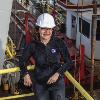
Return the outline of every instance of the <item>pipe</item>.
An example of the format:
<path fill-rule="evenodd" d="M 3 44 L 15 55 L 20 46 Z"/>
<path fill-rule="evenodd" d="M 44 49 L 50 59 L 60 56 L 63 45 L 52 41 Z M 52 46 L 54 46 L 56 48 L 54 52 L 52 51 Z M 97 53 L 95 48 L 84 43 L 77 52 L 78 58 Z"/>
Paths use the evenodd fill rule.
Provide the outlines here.
<path fill-rule="evenodd" d="M 35 94 L 33 93 L 27 93 L 29 94 L 24 94 L 11 96 L 5 97 L 0 98 L 0 100 L 8 100 L 20 98 L 24 97 L 33 96 Z"/>
<path fill-rule="evenodd" d="M 8 55 L 9 53 L 10 58 L 13 58 L 13 56 L 9 49 L 8 45 L 6 48 Z"/>
<path fill-rule="evenodd" d="M 96 34 L 97 22 L 96 18 L 97 20 L 97 14 L 96 16 L 97 12 L 97 4 L 96 0 L 93 0 L 93 6 L 94 4 L 93 9 L 93 14 L 95 15 L 92 15 L 92 22 L 91 35 L 91 78 L 90 82 L 91 80 L 90 89 L 92 95 L 93 93 L 93 89 L 94 75 L 94 71 L 95 63 L 94 59 L 95 53 L 96 39 Z"/>
<path fill-rule="evenodd" d="M 84 91 L 86 90 L 74 79 L 68 71 L 67 72 L 66 70 L 65 75 L 72 83 L 80 92 L 86 99 L 87 100 L 95 100 L 86 92 L 88 91 Z"/>
<path fill-rule="evenodd" d="M 3 69 L 0 70 L 0 74 L 4 74 L 9 73 L 16 72 L 20 71 L 20 68 L 19 67 L 15 67 L 15 68 Z M 35 65 L 30 65 L 28 66 L 27 67 L 28 70 L 33 70 L 35 67 Z M 1 100 L 1 99 L 0 98 L 0 100 Z"/>

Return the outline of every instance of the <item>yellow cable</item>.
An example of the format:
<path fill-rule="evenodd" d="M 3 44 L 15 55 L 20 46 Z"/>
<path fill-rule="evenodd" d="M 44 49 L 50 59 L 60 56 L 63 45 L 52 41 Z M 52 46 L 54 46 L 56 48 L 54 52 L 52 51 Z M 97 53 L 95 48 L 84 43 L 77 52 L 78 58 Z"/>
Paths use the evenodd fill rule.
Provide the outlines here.
<path fill-rule="evenodd" d="M 8 45 L 6 48 L 7 52 L 12 59 L 13 57 L 13 56 L 10 51 Z"/>

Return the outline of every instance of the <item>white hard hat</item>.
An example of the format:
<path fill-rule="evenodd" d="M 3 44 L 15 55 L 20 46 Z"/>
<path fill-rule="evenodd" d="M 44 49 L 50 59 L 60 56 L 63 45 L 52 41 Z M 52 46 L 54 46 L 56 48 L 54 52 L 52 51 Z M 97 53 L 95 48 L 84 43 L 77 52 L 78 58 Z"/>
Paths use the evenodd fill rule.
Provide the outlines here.
<path fill-rule="evenodd" d="M 45 27 L 46 28 L 52 28 L 56 26 L 55 23 L 53 16 L 47 13 L 44 13 L 40 15 L 37 19 L 36 25 L 43 28 Z"/>

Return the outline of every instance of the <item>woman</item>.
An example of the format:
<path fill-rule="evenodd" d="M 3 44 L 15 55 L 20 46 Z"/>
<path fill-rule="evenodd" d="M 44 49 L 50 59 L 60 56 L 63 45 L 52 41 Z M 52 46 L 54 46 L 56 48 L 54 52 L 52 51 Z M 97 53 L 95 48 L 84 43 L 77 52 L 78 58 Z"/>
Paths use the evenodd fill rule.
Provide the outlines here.
<path fill-rule="evenodd" d="M 21 58 L 20 63 L 20 67 L 23 74 L 24 72 L 24 85 L 29 86 L 33 85 L 32 84 L 32 81 L 30 77 L 29 73 L 26 68 L 26 64 L 30 57 L 33 56 L 35 60 L 34 81 L 35 79 L 35 94 L 37 98 L 36 100 L 65 100 L 65 90 L 64 77 L 64 73 L 65 71 L 70 69 L 71 63 L 71 62 L 67 48 L 63 41 L 64 40 L 58 39 L 59 38 L 53 36 L 53 29 L 55 26 L 54 18 L 49 14 L 48 13 L 44 13 L 38 17 L 36 25 L 39 27 L 40 39 L 40 41 L 35 41 L 35 40 L 26 47 Z M 63 63 L 61 63 L 61 58 L 63 58 Z"/>

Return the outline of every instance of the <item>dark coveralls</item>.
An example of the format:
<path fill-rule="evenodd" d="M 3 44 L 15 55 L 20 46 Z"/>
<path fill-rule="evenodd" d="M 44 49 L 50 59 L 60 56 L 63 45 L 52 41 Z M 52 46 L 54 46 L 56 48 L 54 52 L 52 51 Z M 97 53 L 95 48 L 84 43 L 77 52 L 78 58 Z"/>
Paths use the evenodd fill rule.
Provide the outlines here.
<path fill-rule="evenodd" d="M 26 64 L 30 57 L 33 56 L 35 60 L 36 64 L 35 65 L 34 75 L 35 83 L 35 90 L 37 98 L 36 100 L 65 100 L 65 91 L 64 76 L 64 72 L 67 70 L 69 70 L 72 63 L 72 62 L 69 55 L 67 48 L 63 40 L 59 39 L 56 37 L 52 37 L 48 44 L 46 46 L 42 43 L 39 41 L 34 41 L 27 46 L 26 47 L 20 60 L 20 64 L 21 72 L 25 75 L 27 73 Z M 48 79 L 56 72 L 58 72 L 60 74 L 59 79 L 55 83 L 48 85 L 47 84 Z M 64 63 L 62 64 L 60 60 L 62 56 Z"/>

